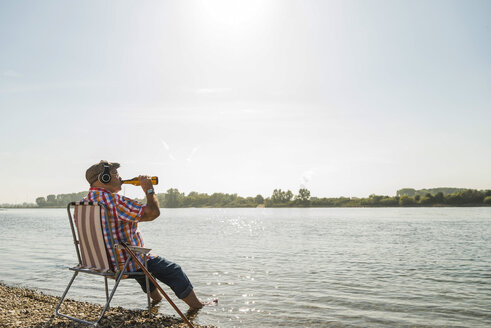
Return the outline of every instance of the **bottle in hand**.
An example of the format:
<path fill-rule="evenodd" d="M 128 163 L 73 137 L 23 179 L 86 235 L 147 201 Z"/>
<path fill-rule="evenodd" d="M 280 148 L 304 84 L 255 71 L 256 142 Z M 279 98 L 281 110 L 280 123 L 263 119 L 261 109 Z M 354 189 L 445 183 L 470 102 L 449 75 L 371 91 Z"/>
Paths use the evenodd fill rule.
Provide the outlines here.
<path fill-rule="evenodd" d="M 132 178 L 134 179 L 122 180 L 123 185 L 124 184 L 131 184 L 136 186 L 140 186 L 140 182 L 138 178 Z M 153 185 L 157 185 L 158 183 L 158 177 L 154 176 L 155 177 L 151 177 L 152 183 Z"/>

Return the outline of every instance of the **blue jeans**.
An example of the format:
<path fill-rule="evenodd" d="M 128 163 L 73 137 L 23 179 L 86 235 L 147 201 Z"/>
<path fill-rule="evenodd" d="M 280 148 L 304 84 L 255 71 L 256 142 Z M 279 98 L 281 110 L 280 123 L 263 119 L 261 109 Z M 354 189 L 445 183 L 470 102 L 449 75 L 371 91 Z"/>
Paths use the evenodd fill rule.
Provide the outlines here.
<path fill-rule="evenodd" d="M 150 271 L 154 277 L 170 287 L 174 292 L 178 298 L 182 299 L 188 296 L 193 289 L 193 287 L 190 281 L 179 265 L 161 257 L 158 257 L 148 260 L 147 265 L 148 271 Z M 135 278 L 141 286 L 142 290 L 146 293 L 146 289 L 145 276 L 139 276 L 141 277 Z M 157 288 L 150 280 L 149 282 L 150 291 L 152 292 Z"/>

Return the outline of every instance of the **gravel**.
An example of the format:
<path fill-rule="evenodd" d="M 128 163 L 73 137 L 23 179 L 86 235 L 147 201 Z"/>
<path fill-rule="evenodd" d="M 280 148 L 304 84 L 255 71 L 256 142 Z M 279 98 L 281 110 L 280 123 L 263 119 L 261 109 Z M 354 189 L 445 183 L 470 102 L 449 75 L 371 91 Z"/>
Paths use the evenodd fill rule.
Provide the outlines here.
<path fill-rule="evenodd" d="M 31 327 L 38 328 L 45 327 L 54 311 L 59 301 L 58 297 L 49 296 L 34 290 L 15 287 L 10 287 L 0 283 L 0 327 Z M 158 313 L 151 318 L 148 318 L 148 312 L 141 310 L 130 310 L 119 307 L 111 307 L 105 314 L 98 327 L 124 328 L 129 327 L 164 327 L 181 328 L 188 327 L 179 317 L 165 316 Z M 100 314 L 102 310 L 102 306 L 97 305 L 86 302 L 82 302 L 66 299 L 63 303 L 61 310 L 64 313 L 77 317 L 81 317 L 87 320 L 95 320 Z M 64 318 L 57 317 L 52 322 L 51 327 L 87 327 L 87 325 L 79 324 Z M 194 325 L 195 327 L 206 328 L 211 328 L 215 326 L 206 326 Z"/>

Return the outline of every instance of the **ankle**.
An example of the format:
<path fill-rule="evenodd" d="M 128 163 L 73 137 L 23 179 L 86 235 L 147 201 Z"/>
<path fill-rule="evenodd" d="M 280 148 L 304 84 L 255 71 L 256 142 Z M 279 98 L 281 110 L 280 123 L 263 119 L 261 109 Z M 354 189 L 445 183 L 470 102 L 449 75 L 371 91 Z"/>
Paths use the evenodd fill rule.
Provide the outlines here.
<path fill-rule="evenodd" d="M 162 300 L 162 296 L 158 290 L 156 289 L 150 293 L 150 298 L 155 302 L 160 302 Z"/>

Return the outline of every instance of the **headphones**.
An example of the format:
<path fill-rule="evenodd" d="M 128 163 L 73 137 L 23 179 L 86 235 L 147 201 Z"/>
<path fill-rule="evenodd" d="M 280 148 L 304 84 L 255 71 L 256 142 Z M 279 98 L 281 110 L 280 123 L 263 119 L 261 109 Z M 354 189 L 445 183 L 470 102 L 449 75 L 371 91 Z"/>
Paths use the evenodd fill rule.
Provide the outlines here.
<path fill-rule="evenodd" d="M 104 167 L 104 171 L 99 174 L 98 176 L 98 180 L 102 183 L 106 184 L 110 182 L 111 180 L 110 167 L 108 162 L 106 161 L 107 162 L 103 162 Z"/>

